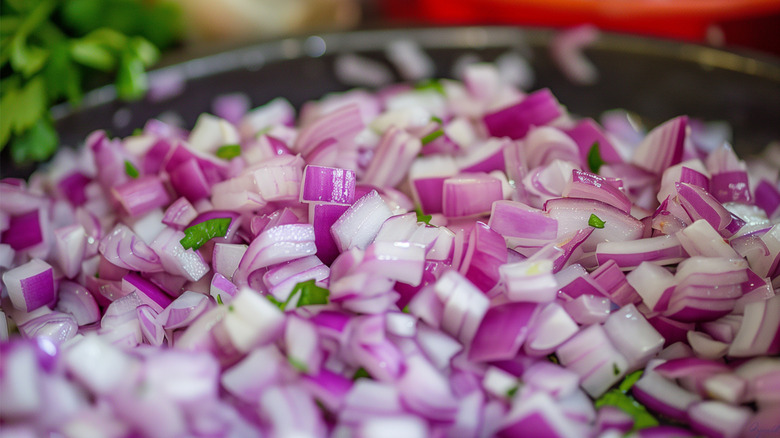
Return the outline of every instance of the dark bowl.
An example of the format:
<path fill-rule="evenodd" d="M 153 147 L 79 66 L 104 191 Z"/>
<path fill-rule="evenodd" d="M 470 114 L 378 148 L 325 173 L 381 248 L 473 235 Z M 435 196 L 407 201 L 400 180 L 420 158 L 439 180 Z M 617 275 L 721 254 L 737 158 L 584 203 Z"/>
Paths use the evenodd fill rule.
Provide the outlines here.
<path fill-rule="evenodd" d="M 488 62 L 510 50 L 518 51 L 530 61 L 536 78 L 533 89 L 548 87 L 571 112 L 583 116 L 596 117 L 608 109 L 623 108 L 638 114 L 650 127 L 674 116 L 684 114 L 710 121 L 726 121 L 732 126 L 734 145 L 740 154 L 755 154 L 771 141 L 780 139 L 780 59 L 754 54 L 738 53 L 690 44 L 605 33 L 585 53 L 599 70 L 599 81 L 593 85 L 578 85 L 568 81 L 550 57 L 549 44 L 555 33 L 549 30 L 506 27 L 460 27 L 408 29 L 368 30 L 298 37 L 255 44 L 177 62 L 149 73 L 151 82 L 173 77 L 183 80 L 184 92 L 163 100 L 148 99 L 130 103 L 118 101 L 113 87 L 109 86 L 89 92 L 81 107 L 74 110 L 64 105 L 53 110 L 63 145 L 78 145 L 94 129 L 108 129 L 113 135 L 128 136 L 148 119 L 170 111 L 177 113 L 190 128 L 200 113 L 210 111 L 213 99 L 220 94 L 243 92 L 254 106 L 283 95 L 296 106 L 329 92 L 347 90 L 353 86 L 339 82 L 334 70 L 334 61 L 340 54 L 355 53 L 390 65 L 384 54 L 384 47 L 393 40 L 410 39 L 421 45 L 435 62 L 437 77 L 451 77 L 454 63 L 465 54 L 474 54 Z M 3 176 L 28 176 L 33 167 L 19 168 L 4 158 L 1 172 Z"/>

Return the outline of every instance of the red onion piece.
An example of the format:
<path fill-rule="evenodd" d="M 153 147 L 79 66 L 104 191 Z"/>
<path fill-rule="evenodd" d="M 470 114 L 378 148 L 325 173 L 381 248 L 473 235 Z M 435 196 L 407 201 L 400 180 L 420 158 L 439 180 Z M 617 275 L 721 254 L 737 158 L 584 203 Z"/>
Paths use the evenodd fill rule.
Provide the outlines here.
<path fill-rule="evenodd" d="M 249 246 L 233 276 L 234 282 L 240 286 L 246 285 L 250 274 L 258 269 L 279 263 L 292 260 L 309 255 L 313 255 L 316 251 L 314 240 L 314 229 L 312 225 L 306 224 L 289 224 L 274 227 L 266 230 L 253 240 Z"/>
<path fill-rule="evenodd" d="M 563 131 L 574 140 L 578 147 L 580 160 L 581 163 L 586 163 L 588 155 L 595 142 L 598 143 L 600 157 L 606 163 L 615 164 L 624 162 L 618 150 L 607 136 L 602 128 L 592 119 L 587 118 L 581 120 L 572 128 Z"/>
<path fill-rule="evenodd" d="M 78 325 L 81 326 L 93 323 L 100 319 L 100 311 L 94 298 L 90 292 L 84 287 L 77 283 L 69 281 L 61 281 L 59 287 L 56 309 L 62 312 L 72 314 Z"/>
<path fill-rule="evenodd" d="M 516 104 L 492 113 L 486 114 L 483 119 L 489 133 L 492 137 L 508 137 L 512 139 L 520 139 L 526 136 L 531 126 L 542 126 L 556 119 L 562 114 L 558 102 L 552 94 L 549 89 L 543 89 L 530 94 L 524 99 Z"/>
<path fill-rule="evenodd" d="M 171 187 L 181 196 L 192 202 L 209 197 L 211 190 L 211 185 L 199 164 L 197 158 L 192 158 L 179 164 L 169 172 Z"/>
<path fill-rule="evenodd" d="M 687 116 L 681 116 L 670 120 L 655 128 L 649 132 L 639 145 L 633 155 L 631 162 L 641 168 L 656 174 L 660 174 L 667 168 L 681 162 L 682 158 L 685 139 L 687 135 L 687 130 L 688 120 Z"/>
<path fill-rule="evenodd" d="M 147 272 L 158 272 L 163 270 L 163 266 L 160 257 L 156 251 L 146 244 L 126 226 L 122 224 L 118 224 L 112 231 L 104 236 L 100 241 L 98 248 L 100 252 L 109 262 L 118 267 L 126 269 Z"/>
<path fill-rule="evenodd" d="M 442 212 L 449 218 L 477 216 L 488 213 L 491 209 L 493 202 L 504 199 L 500 180 L 483 173 L 467 174 L 463 173 L 444 180 L 442 190 Z"/>
<path fill-rule="evenodd" d="M 353 171 L 344 169 L 309 165 L 304 168 L 302 185 L 300 195 L 300 202 L 324 202 L 342 204 L 353 204 L 355 199 L 355 193 L 356 177 Z"/>
<path fill-rule="evenodd" d="M 592 325 L 578 332 L 556 350 L 556 354 L 561 364 L 581 377 L 581 386 L 591 397 L 597 397 L 622 378 L 628 370 L 629 366 L 625 358 L 611 343 L 604 328 L 600 325 Z"/>
<path fill-rule="evenodd" d="M 42 215 L 45 210 L 38 210 L 25 213 L 19 215 L 11 216 L 7 227 L 0 236 L 3 242 L 10 245 L 14 250 L 19 251 L 27 250 L 43 243 L 44 239 L 44 227 L 43 222 L 45 219 Z"/>
<path fill-rule="evenodd" d="M 399 184 L 406 174 L 411 166 L 412 162 L 423 147 L 419 140 L 395 127 L 391 127 L 383 135 L 375 151 L 372 159 L 361 180 L 362 183 L 380 186 L 394 187 Z"/>
<path fill-rule="evenodd" d="M 75 278 L 79 271 L 86 252 L 86 242 L 87 238 L 85 230 L 83 226 L 77 224 L 59 228 L 54 231 L 54 242 L 56 258 L 59 266 L 65 276 L 71 279 Z"/>
<path fill-rule="evenodd" d="M 611 313 L 604 324 L 604 330 L 614 346 L 626 359 L 629 367 L 628 371 L 639 369 L 660 352 L 664 343 L 664 339 L 648 322 L 633 304 L 629 304 Z"/>
<path fill-rule="evenodd" d="M 28 262 L 3 273 L 2 279 L 8 294 L 14 307 L 23 311 L 28 312 L 53 303 L 56 298 L 55 280 L 52 267 L 44 261 L 34 258 Z"/>
<path fill-rule="evenodd" d="M 331 233 L 338 248 L 342 252 L 351 248 L 365 249 L 373 240 L 379 231 L 382 225 L 392 214 L 389 208 L 376 191 L 372 191 L 359 199 L 342 214 L 333 224 L 331 228 Z"/>
<path fill-rule="evenodd" d="M 470 360 L 480 362 L 499 360 L 507 360 L 515 357 L 528 334 L 529 324 L 538 312 L 538 305 L 531 303 L 509 303 L 501 305 L 490 307 L 485 314 L 472 342 L 472 346 L 468 355 Z"/>

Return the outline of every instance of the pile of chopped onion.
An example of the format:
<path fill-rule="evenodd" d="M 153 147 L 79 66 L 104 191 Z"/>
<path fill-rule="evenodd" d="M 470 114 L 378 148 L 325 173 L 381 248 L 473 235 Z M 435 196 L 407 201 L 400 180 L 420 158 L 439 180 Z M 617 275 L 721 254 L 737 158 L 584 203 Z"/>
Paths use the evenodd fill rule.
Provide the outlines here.
<path fill-rule="evenodd" d="M 50 166 L 28 180 L 0 180 L 0 271 L 2 278 L 0 369 L 0 425 L 13 437 L 57 433 L 67 437 L 297 436 L 374 437 L 573 437 L 770 436 L 780 417 L 780 193 L 777 167 L 743 162 L 721 137 L 712 148 L 712 132 L 699 122 L 680 115 L 645 133 L 619 111 L 606 114 L 603 123 L 572 117 L 547 88 L 526 94 L 505 81 L 495 65 L 476 63 L 463 67 L 463 81 L 439 80 L 421 86 L 395 85 L 373 92 L 358 89 L 307 103 L 298 114 L 283 97 L 246 112 L 245 101 L 225 98 L 212 114 L 203 114 L 190 132 L 152 119 L 132 137 L 110 138 L 104 131 L 91 134 L 82 149 L 62 151 Z"/>

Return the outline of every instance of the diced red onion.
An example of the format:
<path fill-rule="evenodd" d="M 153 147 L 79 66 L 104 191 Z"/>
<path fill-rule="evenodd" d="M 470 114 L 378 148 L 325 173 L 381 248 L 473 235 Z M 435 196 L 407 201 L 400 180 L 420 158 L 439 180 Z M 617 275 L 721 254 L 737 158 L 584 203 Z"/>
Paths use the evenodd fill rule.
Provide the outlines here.
<path fill-rule="evenodd" d="M 324 202 L 342 204 L 353 204 L 355 199 L 355 189 L 356 181 L 355 173 L 350 170 L 309 165 L 304 169 L 300 200 L 302 202 Z"/>
<path fill-rule="evenodd" d="M 490 307 L 485 314 L 472 342 L 472 346 L 469 352 L 469 359 L 478 362 L 510 359 L 516 356 L 528 334 L 529 324 L 538 312 L 537 304 L 527 303 L 508 303 L 501 305 Z"/>
<path fill-rule="evenodd" d="M 556 350 L 556 354 L 561 364 L 581 377 L 581 386 L 591 397 L 597 397 L 622 378 L 628 370 L 627 360 L 619 353 L 611 343 L 604 328 L 600 325 L 592 325 L 578 332 Z"/>
<path fill-rule="evenodd" d="M 344 251 L 353 247 L 364 249 L 373 241 L 385 220 L 389 218 L 392 214 L 386 203 L 382 199 L 377 192 L 372 191 L 359 199 L 342 214 L 331 226 L 331 233 L 339 250 Z"/>
<path fill-rule="evenodd" d="M 492 137 L 509 137 L 513 139 L 520 139 L 526 136 L 531 126 L 542 126 L 556 119 L 562 114 L 558 102 L 552 94 L 549 89 L 543 89 L 527 95 L 523 100 L 516 104 L 492 113 L 486 114 L 483 119 L 489 133 Z"/>
<path fill-rule="evenodd" d="M 58 290 L 58 298 L 56 308 L 58 310 L 73 315 L 78 325 L 81 326 L 93 323 L 100 319 L 100 311 L 94 298 L 90 292 L 84 287 L 77 283 L 69 281 L 61 281 Z"/>
<path fill-rule="evenodd" d="M 463 174 L 444 179 L 442 190 L 442 211 L 446 217 L 463 217 L 476 216 L 488 213 L 492 209 L 492 202 L 504 199 L 500 180 L 483 173 Z"/>
<path fill-rule="evenodd" d="M 665 169 L 682 161 L 684 144 L 687 134 L 688 116 L 681 116 L 670 120 L 655 128 L 647 134 L 637 148 L 632 158 L 632 163 L 641 168 L 660 175 Z"/>
<path fill-rule="evenodd" d="M 49 264 L 39 259 L 33 259 L 28 262 L 5 272 L 2 277 L 4 285 L 14 307 L 23 311 L 28 312 L 53 303 L 57 297 L 53 269 Z"/>

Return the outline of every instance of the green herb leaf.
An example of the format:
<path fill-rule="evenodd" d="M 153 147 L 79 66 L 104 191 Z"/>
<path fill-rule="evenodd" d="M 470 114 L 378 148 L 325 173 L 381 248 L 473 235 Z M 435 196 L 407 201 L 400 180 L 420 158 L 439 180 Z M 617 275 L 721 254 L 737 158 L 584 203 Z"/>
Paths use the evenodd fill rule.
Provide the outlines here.
<path fill-rule="evenodd" d="M 265 296 L 271 303 L 280 308 L 280 310 L 284 310 L 284 306 L 285 307 L 288 300 L 284 302 L 282 302 L 278 300 L 272 295 L 268 294 L 269 295 L 265 295 Z"/>
<path fill-rule="evenodd" d="M 555 364 L 559 364 L 560 363 L 559 360 L 555 354 L 556 353 L 552 353 L 547 356 L 547 359 L 551 362 Z"/>
<path fill-rule="evenodd" d="M 436 116 L 431 116 L 431 121 L 439 124 L 443 124 L 443 120 L 440 118 Z"/>
<path fill-rule="evenodd" d="M 223 301 L 221 297 L 221 294 L 217 294 L 217 296 L 216 300 L 219 306 L 220 305 L 224 305 Z"/>
<path fill-rule="evenodd" d="M 134 179 L 138 178 L 140 174 L 138 170 L 129 160 L 125 160 L 124 163 L 125 173 L 130 177 Z"/>
<path fill-rule="evenodd" d="M 225 145 L 218 148 L 216 152 L 216 156 L 222 159 L 229 160 L 238 156 L 241 154 L 241 149 L 240 145 L 236 144 L 229 145 Z"/>
<path fill-rule="evenodd" d="M 371 379 L 371 377 L 369 373 L 362 367 L 361 367 L 356 370 L 356 371 L 353 376 L 352 380 L 355 381 L 361 378 L 366 378 Z"/>
<path fill-rule="evenodd" d="M 58 145 L 58 137 L 56 132 L 51 123 L 48 119 L 43 118 L 36 121 L 31 128 L 24 132 L 20 135 L 16 136 L 11 145 L 11 155 L 15 163 L 26 163 L 46 160 L 53 154 Z"/>
<path fill-rule="evenodd" d="M 197 250 L 209 240 L 215 237 L 222 237 L 226 235 L 232 220 L 231 218 L 215 218 L 197 224 L 184 229 L 185 237 L 179 241 L 185 249 L 193 249 Z"/>
<path fill-rule="evenodd" d="M 594 142 L 589 151 L 587 157 L 588 165 L 592 172 L 598 174 L 601 167 L 605 163 L 601 156 L 598 142 Z"/>
<path fill-rule="evenodd" d="M 441 129 L 437 129 L 439 130 L 434 131 L 429 134 L 428 134 L 421 138 L 421 141 L 422 145 L 426 145 L 430 143 L 440 137 L 444 135 L 444 131 Z"/>
<path fill-rule="evenodd" d="M 293 367 L 294 368 L 300 372 L 304 373 L 308 373 L 308 368 L 306 364 L 292 357 L 288 357 L 289 362 Z"/>
<path fill-rule="evenodd" d="M 142 98 L 148 87 L 144 63 L 139 57 L 130 50 L 127 50 L 122 54 L 116 81 L 117 92 L 120 98 L 127 100 L 136 100 Z"/>
<path fill-rule="evenodd" d="M 596 228 L 600 228 L 600 229 L 605 227 L 605 221 L 602 220 L 594 214 L 591 214 L 588 223 L 589 226 Z"/>
<path fill-rule="evenodd" d="M 625 377 L 623 381 L 619 384 L 619 388 L 622 392 L 626 393 L 633 387 L 634 383 L 640 379 L 643 373 L 643 370 L 638 370 L 631 373 Z"/>
<path fill-rule="evenodd" d="M 620 371 L 621 372 L 617 364 L 615 363 L 613 363 L 613 374 L 616 376 L 620 375 Z"/>
<path fill-rule="evenodd" d="M 160 54 L 159 50 L 154 45 L 144 38 L 140 37 L 135 37 L 130 40 L 130 46 L 136 56 L 141 60 L 145 67 L 148 67 L 156 63 L 159 58 Z"/>
<path fill-rule="evenodd" d="M 506 394 L 507 396 L 507 398 L 513 398 L 514 396 L 518 391 L 520 387 L 520 385 L 518 384 L 509 389 Z"/>
<path fill-rule="evenodd" d="M 47 95 L 44 81 L 41 75 L 37 75 L 28 81 L 26 85 L 20 89 L 14 98 L 14 107 L 12 112 L 8 113 L 4 112 L 3 116 L 12 119 L 13 129 L 14 133 L 18 135 L 25 131 L 37 123 L 45 114 L 47 110 Z"/>
<path fill-rule="evenodd" d="M 297 303 L 297 307 L 309 305 L 328 304 L 329 291 L 327 289 L 317 286 L 315 280 L 313 279 L 303 282 L 297 283 L 290 295 L 291 297 L 300 291 L 300 296 Z"/>
<path fill-rule="evenodd" d="M 48 63 L 44 69 L 43 73 L 47 86 L 47 92 L 50 100 L 55 101 L 62 97 L 67 98 L 70 103 L 75 106 L 79 104 L 83 94 L 81 84 L 82 77 L 78 65 L 73 62 L 71 58 L 70 42 L 60 42 L 52 47 Z"/>
<path fill-rule="evenodd" d="M 445 90 L 443 86 L 439 80 L 435 79 L 427 79 L 418 83 L 414 86 L 415 90 L 422 91 L 434 91 L 438 93 L 443 95 L 445 94 Z"/>
<path fill-rule="evenodd" d="M 655 426 L 659 424 L 658 420 L 649 413 L 646 408 L 631 396 L 622 392 L 616 388 L 608 391 L 595 401 L 596 409 L 606 405 L 617 407 L 629 415 L 634 419 L 633 431 Z"/>
<path fill-rule="evenodd" d="M 49 55 L 49 51 L 39 47 L 26 44 L 25 40 L 17 36 L 12 39 L 11 44 L 11 48 L 10 59 L 12 68 L 22 73 L 25 78 L 29 77 L 42 69 Z"/>
<path fill-rule="evenodd" d="M 71 43 L 70 52 L 72 59 L 81 64 L 88 67 L 103 71 L 110 71 L 116 68 L 117 61 L 115 52 L 106 47 L 106 45 L 96 40 L 85 37 L 81 39 L 75 40 Z"/>
<path fill-rule="evenodd" d="M 403 307 L 402 312 L 405 313 L 410 314 L 410 309 L 408 304 Z"/>
<path fill-rule="evenodd" d="M 642 376 L 643 370 L 638 370 L 626 376 L 616 389 L 611 389 L 596 400 L 595 403 L 596 408 L 607 405 L 616 407 L 622 410 L 631 416 L 634 420 L 633 431 L 655 426 L 659 424 L 658 420 L 649 413 L 646 408 L 628 393 L 635 383 Z"/>
<path fill-rule="evenodd" d="M 417 222 L 422 222 L 426 224 L 430 224 L 430 220 L 432 219 L 432 215 L 427 215 L 423 214 L 421 207 L 416 207 L 415 210 L 417 217 Z"/>

